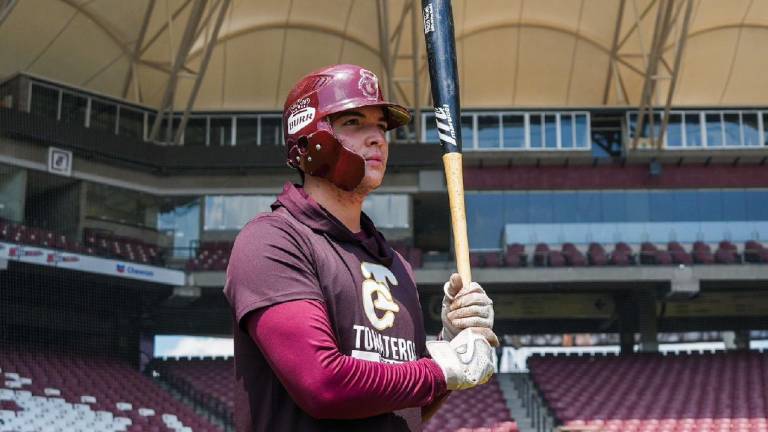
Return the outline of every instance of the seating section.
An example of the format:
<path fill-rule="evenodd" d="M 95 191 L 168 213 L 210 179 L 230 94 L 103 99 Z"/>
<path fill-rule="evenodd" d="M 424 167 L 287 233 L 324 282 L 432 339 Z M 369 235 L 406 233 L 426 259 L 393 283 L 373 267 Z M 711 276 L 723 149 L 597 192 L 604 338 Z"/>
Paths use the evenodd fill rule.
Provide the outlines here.
<path fill-rule="evenodd" d="M 585 247 L 569 243 L 561 244 L 560 251 L 545 243 L 539 243 L 534 246 L 532 252 L 532 260 L 529 261 L 525 246 L 518 243 L 508 245 L 504 251 L 475 251 L 470 253 L 471 266 L 475 268 L 492 267 L 575 267 L 594 266 L 669 265 L 768 263 L 768 250 L 758 241 L 748 241 L 742 250 L 732 242 L 725 240 L 715 245 L 715 253 L 712 246 L 703 242 L 695 242 L 690 247 L 674 241 L 662 246 L 645 241 L 635 248 L 623 242 L 616 243 L 610 253 L 604 245 L 597 243 L 591 243 Z"/>
<path fill-rule="evenodd" d="M 726 353 L 662 355 L 658 354 L 643 354 L 623 357 L 611 356 L 531 357 L 527 362 L 534 382 L 559 421 L 570 427 L 593 427 L 589 430 L 633 432 L 713 432 L 717 431 L 762 432 L 768 431 L 768 396 L 764 384 L 768 378 L 768 354 L 744 351 Z"/>
<path fill-rule="evenodd" d="M 37 246 L 68 251 L 76 253 L 82 253 L 91 254 L 96 252 L 91 248 L 85 247 L 78 242 L 71 239 L 64 235 L 48 230 L 39 228 L 29 227 L 23 224 L 16 223 L 0 218 L 0 241 L 4 241 L 13 243 Z"/>
<path fill-rule="evenodd" d="M 191 432 L 221 430 L 175 398 L 151 379 L 138 372 L 122 361 L 62 354 L 53 354 L 15 350 L 4 349 L 0 353 L 0 369 L 4 379 L 0 381 L 0 432 L 19 431 L 71 431 L 76 432 L 97 431 L 162 432 L 166 431 Z"/>
<path fill-rule="evenodd" d="M 106 231 L 86 229 L 84 233 L 84 242 L 79 242 L 67 236 L 50 230 L 27 226 L 22 224 L 0 219 L 0 241 L 61 250 L 81 254 L 95 255 L 152 265 L 163 265 L 162 255 L 158 246 L 127 237 L 115 236 Z"/>
<path fill-rule="evenodd" d="M 512 420 L 496 377 L 494 377 L 485 385 L 467 390 L 452 393 L 440 409 L 424 426 L 423 432 L 518 432 L 517 424 Z"/>
<path fill-rule="evenodd" d="M 97 230 L 92 230 L 86 229 L 84 232 L 85 245 L 95 250 L 98 255 L 104 256 L 146 264 L 162 265 L 163 262 L 159 248 L 155 245 L 150 244 L 134 238 L 114 235 L 108 232 Z"/>
<path fill-rule="evenodd" d="M 188 261 L 186 267 L 188 271 L 226 271 L 233 244 L 233 242 L 223 241 L 215 242 L 204 242 L 200 244 L 196 257 Z"/>
<path fill-rule="evenodd" d="M 611 251 L 602 244 L 591 243 L 585 247 L 569 243 L 561 244 L 559 250 L 545 243 L 535 244 L 530 261 L 524 245 L 517 243 L 509 245 L 502 251 L 471 252 L 470 257 L 473 268 L 524 267 L 572 267 L 595 266 L 728 264 L 768 264 L 768 250 L 761 242 L 750 240 L 742 248 L 726 239 L 714 245 L 698 241 L 688 246 L 673 241 L 662 247 L 648 241 L 634 247 L 622 242 L 616 243 Z M 61 234 L 0 219 L 0 241 L 39 246 L 78 253 L 102 256 L 151 265 L 164 265 L 163 252 L 158 246 L 128 237 L 118 236 L 99 230 L 85 230 L 83 244 Z M 202 242 L 196 255 L 185 264 L 188 271 L 226 271 L 233 243 L 228 241 Z M 421 249 L 401 242 L 392 242 L 393 249 L 399 253 L 416 269 L 423 266 L 423 253 Z"/>
<path fill-rule="evenodd" d="M 471 432 L 514 432 L 518 430 L 511 418 L 498 383 L 494 377 L 488 384 L 474 389 L 453 393 L 430 421 L 425 426 L 424 432 L 452 431 Z M 160 374 L 160 378 L 167 381 L 175 388 L 194 400 L 201 403 L 214 412 L 224 409 L 223 414 L 230 416 L 235 405 L 232 399 L 234 380 L 233 359 L 183 359 L 155 360 L 152 366 Z"/>
<path fill-rule="evenodd" d="M 232 358 L 206 359 L 182 359 L 156 360 L 151 365 L 160 375 L 160 379 L 164 380 L 193 400 L 203 405 L 208 409 L 225 418 L 231 418 L 234 408 L 234 363 Z"/>

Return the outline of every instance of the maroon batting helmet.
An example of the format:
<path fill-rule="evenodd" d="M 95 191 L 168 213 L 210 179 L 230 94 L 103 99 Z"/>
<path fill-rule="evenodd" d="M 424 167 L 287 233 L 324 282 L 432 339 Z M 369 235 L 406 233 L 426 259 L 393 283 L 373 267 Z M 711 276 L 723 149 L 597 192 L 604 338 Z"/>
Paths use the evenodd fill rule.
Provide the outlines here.
<path fill-rule="evenodd" d="M 342 190 L 352 190 L 361 182 L 365 172 L 365 162 L 362 157 L 344 147 L 335 135 L 328 116 L 351 109 L 370 106 L 378 106 L 382 108 L 390 130 L 407 124 L 411 117 L 409 111 L 404 107 L 384 100 L 376 75 L 372 72 L 359 66 L 345 64 L 328 67 L 315 71 L 302 78 L 291 90 L 285 102 L 283 114 L 283 128 L 287 161 L 289 166 L 299 169 L 303 160 L 305 174 L 326 178 Z"/>

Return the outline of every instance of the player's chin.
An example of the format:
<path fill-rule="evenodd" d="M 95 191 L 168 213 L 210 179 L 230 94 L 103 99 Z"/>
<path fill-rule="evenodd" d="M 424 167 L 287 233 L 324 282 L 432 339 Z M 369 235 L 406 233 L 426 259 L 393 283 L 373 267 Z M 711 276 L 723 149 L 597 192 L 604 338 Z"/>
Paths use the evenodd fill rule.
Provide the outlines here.
<path fill-rule="evenodd" d="M 385 171 L 385 169 L 377 170 L 379 169 L 369 169 L 367 166 L 366 170 L 365 175 L 357 189 L 361 192 L 367 193 L 371 192 L 376 189 L 382 184 Z"/>

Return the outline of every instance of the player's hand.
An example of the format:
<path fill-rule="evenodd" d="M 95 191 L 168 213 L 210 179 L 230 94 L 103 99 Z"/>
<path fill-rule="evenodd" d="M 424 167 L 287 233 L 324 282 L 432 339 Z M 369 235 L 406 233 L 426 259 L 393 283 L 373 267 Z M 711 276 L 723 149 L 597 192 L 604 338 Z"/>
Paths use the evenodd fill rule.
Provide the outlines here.
<path fill-rule="evenodd" d="M 495 347 L 499 346 L 499 341 L 492 329 L 494 321 L 493 303 L 479 284 L 475 282 L 471 283 L 469 289 L 462 290 L 462 280 L 458 273 L 453 273 L 444 286 L 444 296 L 442 304 L 441 315 L 443 325 L 442 336 L 444 340 L 450 341 L 463 330 L 469 328 L 484 337 L 490 345 Z"/>
<path fill-rule="evenodd" d="M 442 370 L 446 380 L 448 390 L 458 390 L 467 389 L 487 382 L 495 371 L 495 354 L 494 350 L 487 341 L 485 337 L 468 329 L 461 332 L 449 342 L 444 340 L 438 341 L 427 341 L 426 346 L 432 358 Z"/>

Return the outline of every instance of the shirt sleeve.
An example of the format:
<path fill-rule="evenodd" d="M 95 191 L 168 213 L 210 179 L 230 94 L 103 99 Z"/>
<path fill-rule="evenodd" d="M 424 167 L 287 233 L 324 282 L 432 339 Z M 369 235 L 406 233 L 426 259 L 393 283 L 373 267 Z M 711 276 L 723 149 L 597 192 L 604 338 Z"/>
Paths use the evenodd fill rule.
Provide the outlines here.
<path fill-rule="evenodd" d="M 273 214 L 268 214 L 255 219 L 245 226 L 235 241 L 227 270 L 224 292 L 234 312 L 238 325 L 243 326 L 242 319 L 251 311 L 278 303 L 301 299 L 323 300 L 323 296 L 313 263 L 312 250 L 290 224 L 281 217 Z"/>
<path fill-rule="evenodd" d="M 440 367 L 431 358 L 397 364 L 381 363 L 358 359 L 343 354 L 339 351 L 323 302 L 304 300 L 283 303 L 255 311 L 246 318 L 247 329 L 253 341 L 257 344 L 280 381 L 297 404 L 312 417 L 324 419 L 349 419 L 369 417 L 405 408 L 428 406 L 446 393 L 446 382 Z M 286 319 L 289 317 L 301 317 L 301 319 Z"/>

